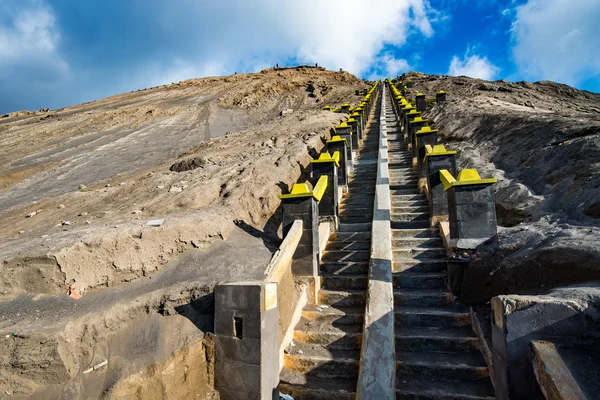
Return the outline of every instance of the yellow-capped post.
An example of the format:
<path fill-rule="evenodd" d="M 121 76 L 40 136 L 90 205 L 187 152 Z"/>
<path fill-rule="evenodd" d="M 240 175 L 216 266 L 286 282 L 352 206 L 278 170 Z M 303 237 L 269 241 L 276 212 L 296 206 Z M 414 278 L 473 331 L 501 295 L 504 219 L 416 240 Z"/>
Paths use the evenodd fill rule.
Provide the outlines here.
<path fill-rule="evenodd" d="M 463 169 L 458 175 L 457 179 L 452 176 L 448 170 L 440 170 L 440 177 L 448 197 L 448 211 L 450 230 L 449 246 L 453 248 L 464 249 L 474 249 L 480 244 L 496 234 L 497 228 L 493 184 L 497 182 L 495 178 L 482 179 L 475 169 Z"/>
<path fill-rule="evenodd" d="M 456 151 L 447 150 L 443 145 L 433 145 L 435 146 L 426 145 L 426 153 L 424 158 L 425 174 L 424 182 L 421 177 L 421 168 L 419 171 L 419 188 L 421 192 L 426 192 L 429 201 L 430 219 L 430 226 L 433 227 L 440 221 L 448 221 L 448 196 L 441 178 L 440 171 L 445 170 L 450 177 L 456 175 L 456 161 L 455 159 Z"/>
<path fill-rule="evenodd" d="M 320 218 L 326 217 L 334 224 L 333 228 L 337 228 L 338 207 L 339 203 L 338 178 L 338 169 L 340 166 L 339 162 L 340 156 L 339 152 L 332 155 L 326 152 L 321 154 L 318 159 L 311 161 L 312 171 L 312 178 L 315 183 L 315 188 L 319 187 L 322 192 L 319 199 L 319 212 Z M 322 178 L 326 178 L 325 186 L 319 186 L 318 183 Z"/>

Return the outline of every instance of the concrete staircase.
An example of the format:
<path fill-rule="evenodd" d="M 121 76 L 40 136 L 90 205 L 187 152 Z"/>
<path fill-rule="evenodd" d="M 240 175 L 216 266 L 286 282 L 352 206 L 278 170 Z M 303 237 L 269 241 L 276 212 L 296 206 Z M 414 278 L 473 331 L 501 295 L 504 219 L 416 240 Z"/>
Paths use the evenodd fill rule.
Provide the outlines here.
<path fill-rule="evenodd" d="M 479 350 L 479 341 L 472 329 L 467 308 L 456 301 L 446 287 L 446 274 L 445 249 L 437 231 L 429 229 L 429 211 L 426 196 L 418 193 L 418 172 L 412 165 L 412 159 L 392 109 L 390 98 L 385 98 L 385 112 L 388 136 L 393 263 L 396 360 L 396 399 L 488 399 L 494 396 L 487 366 Z"/>
<path fill-rule="evenodd" d="M 330 236 L 320 266 L 322 287 L 319 293 L 319 306 L 308 305 L 304 308 L 301 320 L 295 328 L 294 345 L 287 348 L 284 360 L 285 365 L 280 377 L 280 392 L 291 395 L 295 399 L 354 399 L 359 369 L 361 341 L 366 298 L 371 240 L 371 228 L 377 167 L 379 128 L 378 118 L 380 106 L 376 106 L 367 126 L 363 145 L 358 151 L 353 174 L 350 178 L 349 189 L 341 201 L 339 230 Z"/>

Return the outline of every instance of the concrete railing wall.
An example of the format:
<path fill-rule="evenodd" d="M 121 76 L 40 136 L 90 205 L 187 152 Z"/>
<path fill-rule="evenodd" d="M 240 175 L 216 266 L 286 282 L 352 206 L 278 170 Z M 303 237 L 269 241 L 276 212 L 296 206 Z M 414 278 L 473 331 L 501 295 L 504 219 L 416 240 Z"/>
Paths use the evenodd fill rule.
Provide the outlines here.
<path fill-rule="evenodd" d="M 428 196 L 431 228 L 439 228 L 447 248 L 452 249 L 455 254 L 471 256 L 472 250 L 497 233 L 497 228 L 493 185 L 496 179 L 482 179 L 474 168 L 457 171 L 455 158 L 457 151 L 447 149 L 439 141 L 437 129 L 429 125 L 429 121 L 424 114 L 428 108 L 446 102 L 447 94 L 444 90 L 437 93 L 435 99 L 427 99 L 425 93 L 418 93 L 413 101 L 406 100 L 406 88 L 411 86 L 411 82 L 402 83 L 400 91 L 391 80 L 387 78 L 386 83 L 390 89 L 396 114 L 413 158 L 413 164 L 419 171 L 419 190 Z"/>
<path fill-rule="evenodd" d="M 365 95 L 361 103 L 354 107 L 347 103 L 338 108 L 323 107 L 327 110 L 350 115 L 333 129 L 325 152 L 312 162 L 312 183 L 296 183 L 289 194 L 282 194 L 282 221 L 284 240 L 267 267 L 265 280 L 261 282 L 247 282 L 218 285 L 215 290 L 215 387 L 219 392 L 222 399 L 257 398 L 279 399 L 278 385 L 280 372 L 284 365 L 284 350 L 292 340 L 294 328 L 300 319 L 304 304 L 316 304 L 320 287 L 319 266 L 321 254 L 331 231 L 335 231 L 338 226 L 338 208 L 341 195 L 347 188 L 348 176 L 353 167 L 354 154 L 362 142 L 363 132 L 376 100 L 381 82 L 377 82 Z"/>

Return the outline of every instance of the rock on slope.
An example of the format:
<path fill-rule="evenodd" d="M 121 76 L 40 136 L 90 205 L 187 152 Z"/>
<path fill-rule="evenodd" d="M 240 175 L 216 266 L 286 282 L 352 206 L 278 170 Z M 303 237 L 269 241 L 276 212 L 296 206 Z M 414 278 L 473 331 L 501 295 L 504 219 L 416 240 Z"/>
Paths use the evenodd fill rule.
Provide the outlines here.
<path fill-rule="evenodd" d="M 551 82 L 490 82 L 464 77 L 451 77 L 410 73 L 399 77 L 401 81 L 412 80 L 413 88 L 408 90 L 412 99 L 419 90 L 431 97 L 442 88 L 449 93 L 447 103 L 433 108 L 427 115 L 440 130 L 441 143 L 459 151 L 457 160 L 459 168 L 477 168 L 482 177 L 496 176 L 496 208 L 499 225 L 506 228 L 479 249 L 485 260 L 474 262 L 465 278 L 462 291 L 465 301 L 482 303 L 497 294 L 542 291 L 554 286 L 600 279 L 600 228 L 600 95 Z"/>
<path fill-rule="evenodd" d="M 15 398 L 167 398 L 212 398 L 212 290 L 217 283 L 264 278 L 264 270 L 279 239 L 273 229 L 264 229 L 277 225 L 278 195 L 303 176 L 310 160 L 322 147 L 332 128 L 342 116 L 321 110 L 324 104 L 356 103 L 362 98 L 353 94 L 356 87 L 369 87 L 352 75 L 315 68 L 291 68 L 218 78 L 197 79 L 127 94 L 48 113 L 15 113 L 0 119 L 0 259 L 0 341 L 0 393 L 8 392 Z M 146 226 L 147 220 L 166 219 L 160 227 Z M 87 373 L 83 372 L 107 359 L 108 365 Z M 294 111 L 280 116 L 287 108 Z"/>

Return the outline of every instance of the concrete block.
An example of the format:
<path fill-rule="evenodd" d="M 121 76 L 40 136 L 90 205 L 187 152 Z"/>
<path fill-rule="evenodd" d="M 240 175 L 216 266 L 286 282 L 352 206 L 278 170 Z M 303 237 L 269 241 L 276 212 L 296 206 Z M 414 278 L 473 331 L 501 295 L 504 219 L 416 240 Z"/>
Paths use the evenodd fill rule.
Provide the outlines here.
<path fill-rule="evenodd" d="M 324 194 L 318 205 L 320 217 L 332 217 L 336 219 L 338 215 L 339 196 L 338 187 L 338 168 L 334 162 L 328 162 L 324 163 L 312 163 L 312 178 L 315 185 L 321 176 L 328 176 L 328 184 Z"/>
<path fill-rule="evenodd" d="M 276 399 L 279 377 L 279 311 L 277 295 L 277 284 L 269 282 L 241 282 L 215 286 L 215 387 L 220 393 L 222 398 L 238 398 L 239 393 L 246 393 L 247 398 L 254 398 L 263 400 Z"/>
<path fill-rule="evenodd" d="M 542 296 L 507 295 L 494 297 L 491 302 L 492 316 L 493 367 L 496 378 L 496 398 L 501 400 L 510 399 L 532 399 L 543 398 L 535 378 L 529 346 L 532 340 L 547 340 L 556 343 L 566 343 L 573 344 L 598 341 L 600 331 L 600 287 L 596 284 L 560 288 Z"/>
<path fill-rule="evenodd" d="M 319 257 L 319 238 L 318 234 L 319 218 L 318 205 L 315 199 L 311 197 L 282 199 L 282 221 L 283 233 L 285 237 L 295 220 L 299 219 L 303 221 L 303 231 L 301 239 L 293 258 L 292 265 L 292 271 L 295 276 L 307 276 L 311 277 L 318 275 Z"/>

